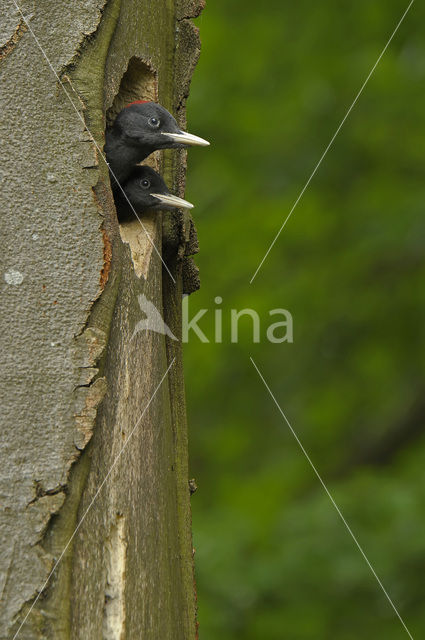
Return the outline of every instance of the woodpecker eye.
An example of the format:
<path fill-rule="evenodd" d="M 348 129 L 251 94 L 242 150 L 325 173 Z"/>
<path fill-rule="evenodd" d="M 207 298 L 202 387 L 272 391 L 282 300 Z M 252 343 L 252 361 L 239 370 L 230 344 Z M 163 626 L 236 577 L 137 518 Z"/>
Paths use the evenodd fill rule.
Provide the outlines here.
<path fill-rule="evenodd" d="M 148 124 L 153 128 L 158 128 L 160 124 L 160 123 L 159 119 L 155 117 L 151 117 L 150 119 L 149 117 Z"/>
<path fill-rule="evenodd" d="M 150 181 L 147 179 L 142 179 L 140 182 L 141 187 L 146 190 L 147 189 L 149 189 L 150 185 Z"/>

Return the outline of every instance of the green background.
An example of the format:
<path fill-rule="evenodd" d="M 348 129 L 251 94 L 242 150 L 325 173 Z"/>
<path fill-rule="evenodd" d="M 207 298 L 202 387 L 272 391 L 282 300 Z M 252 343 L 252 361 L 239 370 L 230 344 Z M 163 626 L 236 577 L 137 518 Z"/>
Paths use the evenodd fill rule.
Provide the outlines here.
<path fill-rule="evenodd" d="M 201 640 L 308 640 L 409 637 L 401 624 L 249 360 L 253 357 L 415 639 L 425 636 L 425 482 L 424 275 L 425 7 L 415 2 L 252 285 L 248 282 L 409 3 L 398 1 L 297 1 L 211 0 L 198 20 L 203 46 L 189 101 L 189 131 L 212 140 L 209 150 L 190 150 L 187 197 L 194 203 L 201 248 L 198 258 L 203 287 L 189 299 L 190 318 L 203 308 L 210 309 L 198 324 L 212 342 L 205 345 L 192 333 L 184 350 L 191 446 L 191 472 L 200 487 L 192 499 Z M 270 309 L 287 308 L 294 318 L 294 343 L 270 344 L 266 338 Z M 230 309 L 254 308 L 261 318 L 261 342 L 253 345 L 250 318 L 241 319 L 239 343 L 230 343 Z M 214 345 L 214 308 L 223 308 L 223 343 Z"/>

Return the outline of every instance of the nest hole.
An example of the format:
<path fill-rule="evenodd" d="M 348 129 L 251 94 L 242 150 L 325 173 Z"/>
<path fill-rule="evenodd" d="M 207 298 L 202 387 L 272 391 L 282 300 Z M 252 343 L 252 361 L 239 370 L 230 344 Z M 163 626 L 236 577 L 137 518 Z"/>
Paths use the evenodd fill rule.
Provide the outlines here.
<path fill-rule="evenodd" d="M 110 126 L 120 111 L 130 103 L 139 100 L 158 101 L 158 80 L 156 71 L 152 69 L 150 65 L 137 57 L 132 57 L 121 80 L 119 90 L 115 96 L 111 106 L 106 113 L 106 125 Z M 143 228 L 138 220 L 129 221 L 119 224 L 121 240 L 129 245 L 135 273 L 139 277 L 146 277 L 148 272 L 154 244 L 160 244 L 160 226 L 157 215 L 148 213 L 143 216 Z M 160 161 L 160 153 L 156 152 L 142 162 L 159 171 Z"/>
<path fill-rule="evenodd" d="M 106 113 L 106 120 L 107 126 L 110 126 L 119 112 L 127 105 L 132 102 L 139 100 L 158 101 L 158 87 L 157 74 L 147 63 L 136 57 L 132 57 L 129 62 L 127 69 L 122 77 L 118 93 L 116 95 L 111 106 Z"/>

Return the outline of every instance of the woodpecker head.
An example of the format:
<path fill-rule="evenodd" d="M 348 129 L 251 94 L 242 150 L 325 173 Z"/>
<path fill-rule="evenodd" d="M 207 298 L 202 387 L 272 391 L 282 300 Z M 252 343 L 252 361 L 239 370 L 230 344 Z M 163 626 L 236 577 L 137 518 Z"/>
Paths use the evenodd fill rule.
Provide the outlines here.
<path fill-rule="evenodd" d="M 147 210 L 181 208 L 190 209 L 194 206 L 189 202 L 170 193 L 163 179 L 158 173 L 148 166 L 136 166 L 124 186 L 124 191 L 127 197 L 137 214 L 141 213 Z M 118 217 L 121 218 L 120 213 L 123 212 L 129 213 L 130 208 L 127 201 L 121 193 L 117 207 Z"/>
<path fill-rule="evenodd" d="M 112 128 L 118 129 L 128 144 L 145 149 L 151 153 L 157 149 L 170 148 L 177 148 L 185 146 L 208 146 L 209 142 L 199 137 L 183 131 L 179 128 L 175 119 L 166 109 L 159 104 L 152 102 L 137 101 L 128 105 L 118 114 Z"/>

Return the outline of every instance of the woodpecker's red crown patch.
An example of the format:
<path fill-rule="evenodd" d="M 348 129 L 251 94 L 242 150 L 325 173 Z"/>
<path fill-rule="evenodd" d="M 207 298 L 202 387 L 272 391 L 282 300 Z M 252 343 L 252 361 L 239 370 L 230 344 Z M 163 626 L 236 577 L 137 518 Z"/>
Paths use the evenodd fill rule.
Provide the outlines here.
<path fill-rule="evenodd" d="M 132 102 L 125 106 L 127 107 L 124 108 L 127 108 L 135 104 L 142 104 L 150 102 L 149 100 L 139 100 Z"/>

